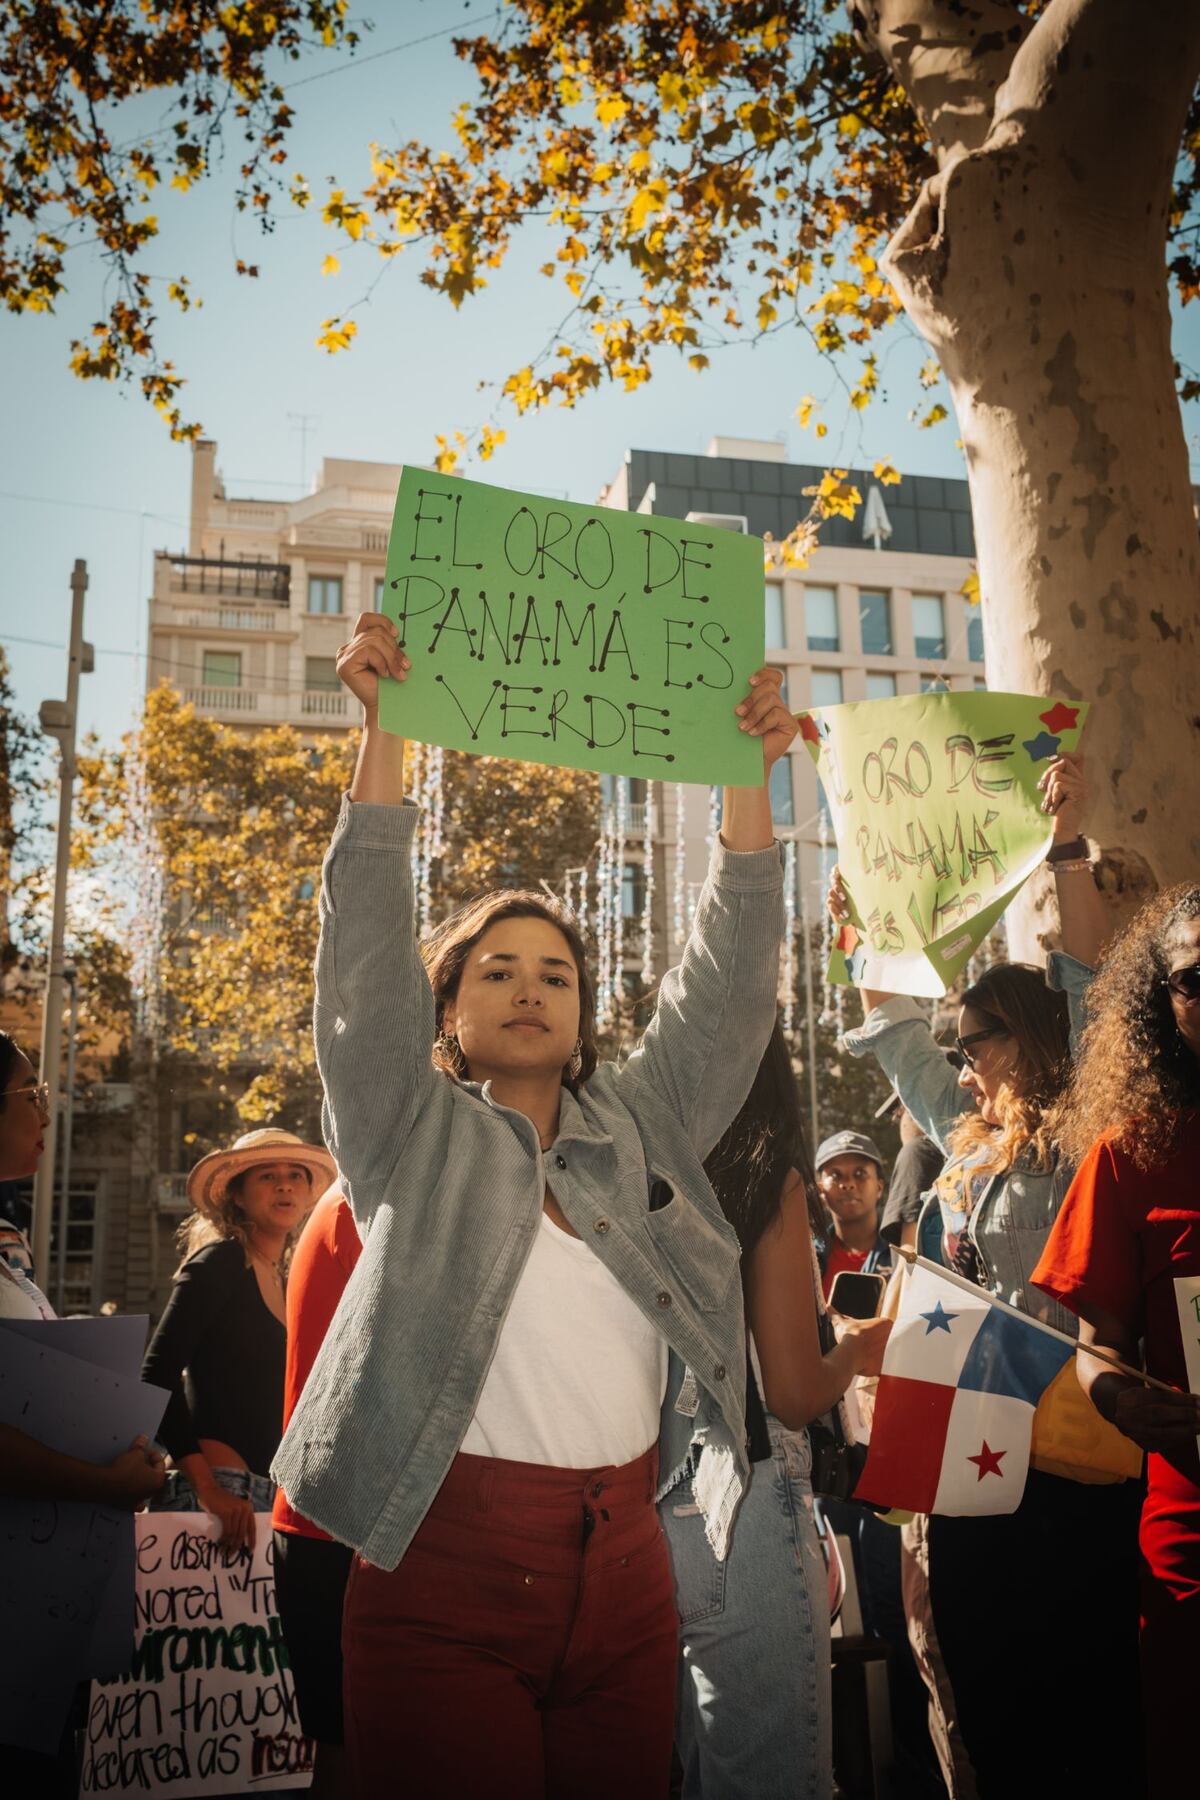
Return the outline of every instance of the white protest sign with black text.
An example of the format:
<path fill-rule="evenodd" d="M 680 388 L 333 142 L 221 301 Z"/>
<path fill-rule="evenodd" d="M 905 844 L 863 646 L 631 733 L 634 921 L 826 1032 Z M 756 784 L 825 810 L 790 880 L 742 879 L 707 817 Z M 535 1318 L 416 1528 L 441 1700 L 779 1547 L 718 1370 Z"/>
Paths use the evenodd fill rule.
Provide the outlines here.
<path fill-rule="evenodd" d="M 307 1786 L 311 1778 L 312 1746 L 299 1724 L 292 1678 L 275 1604 L 272 1533 L 268 1514 L 258 1514 L 255 1552 L 221 1551 L 206 1515 L 194 1513 L 142 1513 L 137 1518 L 136 1649 L 130 1676 L 91 1684 L 80 1794 L 167 1793 L 180 1796 L 232 1794 Z"/>

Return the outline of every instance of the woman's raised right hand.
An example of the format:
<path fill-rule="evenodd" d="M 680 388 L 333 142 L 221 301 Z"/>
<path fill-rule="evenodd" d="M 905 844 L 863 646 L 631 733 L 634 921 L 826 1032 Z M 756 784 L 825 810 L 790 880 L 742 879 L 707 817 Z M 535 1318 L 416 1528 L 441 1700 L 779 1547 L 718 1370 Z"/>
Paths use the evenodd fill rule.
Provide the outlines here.
<path fill-rule="evenodd" d="M 849 922 L 851 917 L 850 903 L 839 866 L 835 864 L 832 870 L 826 896 L 826 907 L 835 923 L 839 925 Z"/>
<path fill-rule="evenodd" d="M 377 712 L 379 679 L 383 675 L 403 682 L 413 665 L 398 641 L 398 627 L 386 614 L 366 611 L 357 617 L 351 639 L 337 650 L 336 668 L 339 678 L 370 714 Z"/>

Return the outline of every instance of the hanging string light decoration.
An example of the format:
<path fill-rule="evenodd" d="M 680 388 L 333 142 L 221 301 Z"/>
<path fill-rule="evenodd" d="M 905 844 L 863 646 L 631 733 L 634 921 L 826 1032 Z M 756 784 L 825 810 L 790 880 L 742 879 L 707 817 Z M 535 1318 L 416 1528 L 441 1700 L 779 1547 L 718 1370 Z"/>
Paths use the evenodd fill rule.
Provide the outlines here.
<path fill-rule="evenodd" d="M 832 1004 L 834 991 L 828 979 L 828 971 L 832 946 L 832 919 L 822 894 L 820 904 L 822 1008 L 818 1021 L 821 1025 L 830 1026 L 838 1016 Z M 828 864 L 828 851 L 830 839 L 830 824 L 826 811 L 822 807 L 818 822 L 819 866 L 823 880 Z"/>
<path fill-rule="evenodd" d="M 625 861 L 628 834 L 629 778 L 619 775 L 616 779 L 615 838 L 613 865 L 613 897 L 612 910 L 614 943 L 613 948 L 614 994 L 615 1006 L 618 1020 L 625 996 L 625 934 L 626 912 L 624 891 Z"/>
<path fill-rule="evenodd" d="M 407 756 L 408 791 L 410 796 L 419 803 L 421 791 L 423 745 L 409 741 L 406 746 Z M 414 833 L 411 843 L 410 855 L 414 893 L 417 897 L 418 909 L 421 884 L 422 846 L 423 838 L 420 820 Z"/>
<path fill-rule="evenodd" d="M 784 998 L 782 1017 L 783 1031 L 789 1035 L 793 1032 L 795 1019 L 796 957 L 796 845 L 794 840 L 788 840 L 785 849 L 784 878 L 785 927 L 781 973 Z"/>
<path fill-rule="evenodd" d="M 710 857 L 719 832 L 721 816 L 721 790 L 715 785 L 710 787 L 709 796 L 708 825 L 706 837 L 706 846 Z"/>
<path fill-rule="evenodd" d="M 644 812 L 643 855 L 642 961 L 641 977 L 644 988 L 652 987 L 654 981 L 653 910 L 655 892 L 654 835 L 654 808 L 651 796 L 651 786 L 648 781 Z"/>
<path fill-rule="evenodd" d="M 134 997 L 136 1022 L 140 1033 L 157 1042 L 161 1025 L 160 971 L 165 910 L 162 860 L 154 824 L 154 809 L 144 757 L 140 751 L 129 765 L 127 777 L 127 801 L 124 828 L 126 865 L 133 873 L 133 905 L 130 920 L 131 983 Z"/>
<path fill-rule="evenodd" d="M 675 817 L 674 824 L 674 852 L 672 882 L 672 932 L 673 954 L 677 956 L 683 947 L 687 930 L 685 869 L 686 863 L 685 828 L 685 785 L 677 782 L 673 789 Z"/>
<path fill-rule="evenodd" d="M 612 892 L 611 883 L 612 807 L 605 807 L 602 816 L 602 826 L 598 850 L 596 877 L 596 925 L 597 959 L 596 1025 L 603 1030 L 610 1023 L 612 1006 Z"/>

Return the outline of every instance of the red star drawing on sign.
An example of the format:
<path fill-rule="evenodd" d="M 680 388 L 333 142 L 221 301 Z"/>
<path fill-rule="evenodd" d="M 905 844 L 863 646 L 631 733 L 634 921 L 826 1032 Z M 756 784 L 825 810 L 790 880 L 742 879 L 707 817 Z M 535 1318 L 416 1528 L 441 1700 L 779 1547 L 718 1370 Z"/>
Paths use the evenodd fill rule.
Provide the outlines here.
<path fill-rule="evenodd" d="M 852 924 L 845 924 L 839 931 L 836 942 L 836 947 L 847 955 L 851 955 L 861 940 L 860 935 Z"/>
<path fill-rule="evenodd" d="M 816 722 L 810 714 L 800 715 L 799 723 L 801 736 L 804 741 L 819 745 L 821 741 L 819 729 Z"/>
<path fill-rule="evenodd" d="M 1001 1458 L 1007 1454 L 1006 1450 L 993 1451 L 984 1440 L 979 1454 L 967 1458 L 967 1460 L 978 1465 L 978 1480 L 982 1480 L 986 1474 L 994 1474 L 1002 1478 L 1002 1472 L 999 1465 Z"/>
<path fill-rule="evenodd" d="M 1060 733 L 1076 725 L 1079 709 L 1070 707 L 1058 701 L 1053 708 L 1038 717 L 1051 733 Z"/>

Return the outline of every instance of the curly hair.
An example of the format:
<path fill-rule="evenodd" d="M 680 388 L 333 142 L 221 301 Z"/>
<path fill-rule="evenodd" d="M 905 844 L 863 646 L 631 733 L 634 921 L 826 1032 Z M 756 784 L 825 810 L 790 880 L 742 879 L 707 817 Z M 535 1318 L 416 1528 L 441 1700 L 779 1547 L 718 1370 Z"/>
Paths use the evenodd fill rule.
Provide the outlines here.
<path fill-rule="evenodd" d="M 1099 1137 L 1106 1135 L 1144 1171 L 1163 1163 L 1174 1149 L 1183 1115 L 1200 1105 L 1200 1069 L 1177 1029 L 1166 981 L 1171 941 L 1180 928 L 1200 917 L 1200 885 L 1184 883 L 1163 890 L 1145 904 L 1114 940 L 1088 994 L 1089 1018 L 1073 1080 L 1061 1107 L 1056 1134 L 1073 1160 L 1080 1161 Z"/>
<path fill-rule="evenodd" d="M 967 1113 L 953 1129 L 948 1144 L 953 1158 L 977 1154 L 975 1168 L 999 1173 L 1011 1167 L 1021 1157 L 1044 1169 L 1053 1161 L 1056 1141 L 1056 1110 L 1070 1075 L 1070 1020 L 1066 996 L 1047 987 L 1044 971 L 1027 964 L 996 964 L 962 994 L 961 1003 L 1002 1028 L 1016 1041 L 1017 1059 L 993 1106 L 1000 1125 L 990 1125 L 976 1112 Z"/>

